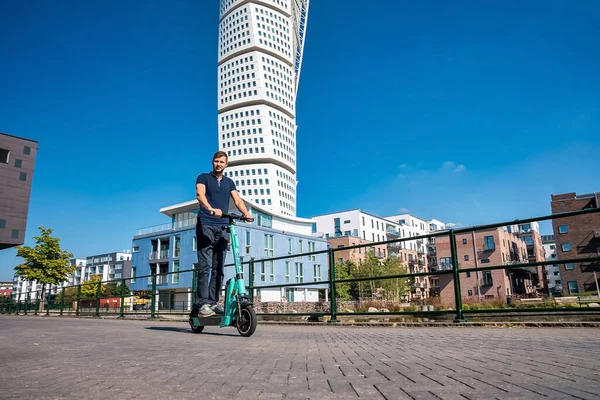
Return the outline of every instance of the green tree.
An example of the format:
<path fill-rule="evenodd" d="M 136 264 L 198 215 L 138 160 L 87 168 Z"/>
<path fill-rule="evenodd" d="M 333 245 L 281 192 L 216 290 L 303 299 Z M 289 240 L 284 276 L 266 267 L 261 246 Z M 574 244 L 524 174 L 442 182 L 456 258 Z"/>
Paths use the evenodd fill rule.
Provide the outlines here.
<path fill-rule="evenodd" d="M 71 303 L 77 300 L 77 287 L 66 287 L 65 290 L 64 299 L 64 303 L 67 304 Z M 56 303 L 60 303 L 62 294 L 62 289 L 57 292 L 57 295 L 55 301 Z"/>
<path fill-rule="evenodd" d="M 353 270 L 357 268 L 353 261 L 348 260 L 343 263 L 338 263 L 335 268 L 335 280 L 344 279 L 348 279 L 352 277 Z M 347 300 L 351 299 L 351 291 L 352 285 L 351 281 L 346 283 L 342 283 L 336 284 L 336 296 L 338 299 Z"/>
<path fill-rule="evenodd" d="M 101 275 L 94 275 L 81 286 L 81 298 L 96 298 L 98 289 L 98 285 L 102 280 Z M 100 285 L 101 291 L 99 295 L 104 296 L 106 292 L 106 288 L 105 285 Z"/>
<path fill-rule="evenodd" d="M 380 280 L 377 285 L 383 289 L 383 297 L 388 300 L 399 302 L 406 293 L 410 291 L 410 284 L 408 278 L 396 278 L 392 279 Z M 406 274 L 407 270 L 398 258 L 392 258 L 388 257 L 381 263 L 381 275 L 386 276 Z"/>
<path fill-rule="evenodd" d="M 42 285 L 40 307 L 40 311 L 44 311 L 44 300 L 46 297 L 46 285 L 57 285 L 67 280 L 68 276 L 74 273 L 76 267 L 70 265 L 70 260 L 73 256 L 72 253 L 62 250 L 59 243 L 60 239 L 51 236 L 52 229 L 39 226 L 40 235 L 34 237 L 36 244 L 34 247 L 24 246 L 17 246 L 17 256 L 22 258 L 26 261 L 14 268 L 16 274 L 21 276 L 26 281 L 36 281 Z"/>
<path fill-rule="evenodd" d="M 110 281 L 112 282 L 108 282 L 105 286 L 106 292 L 107 295 L 112 296 L 121 296 L 121 284 L 120 282 Z M 125 283 L 124 290 L 124 295 L 128 297 L 131 293 L 129 288 Z"/>

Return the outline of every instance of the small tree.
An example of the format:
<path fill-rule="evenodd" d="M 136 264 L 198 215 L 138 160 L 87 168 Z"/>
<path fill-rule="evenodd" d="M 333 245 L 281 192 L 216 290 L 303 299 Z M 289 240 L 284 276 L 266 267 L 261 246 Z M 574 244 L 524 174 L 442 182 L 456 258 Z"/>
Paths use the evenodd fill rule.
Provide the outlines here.
<path fill-rule="evenodd" d="M 355 264 L 351 260 L 347 260 L 346 262 L 342 263 L 338 263 L 335 268 L 335 280 L 342 279 L 347 279 L 351 278 L 352 271 L 356 268 Z M 336 284 L 336 297 L 343 300 L 349 300 L 351 297 L 350 289 L 351 291 L 351 284 L 352 283 L 348 282 Z"/>
<path fill-rule="evenodd" d="M 17 256 L 22 258 L 26 261 L 14 268 L 16 274 L 21 276 L 26 281 L 36 281 L 42 285 L 40 307 L 39 311 L 44 311 L 44 304 L 46 285 L 57 285 L 67 280 L 68 276 L 74 273 L 76 267 L 70 265 L 70 260 L 73 256 L 72 253 L 62 250 L 59 243 L 60 239 L 51 237 L 52 229 L 39 226 L 40 236 L 34 236 L 36 243 L 35 247 L 23 246 L 17 246 Z"/>
<path fill-rule="evenodd" d="M 120 296 L 121 294 L 121 283 L 112 281 L 108 282 L 105 286 L 107 295 L 114 296 Z M 125 297 L 130 295 L 130 291 L 129 287 L 125 284 L 124 289 L 124 293 Z"/>
<path fill-rule="evenodd" d="M 81 289 L 81 298 L 96 298 L 98 290 L 98 285 L 102 280 L 101 275 L 92 275 L 89 280 L 82 284 Z M 100 296 L 104 296 L 106 292 L 106 288 L 104 285 L 100 285 L 101 289 L 100 290 Z"/>

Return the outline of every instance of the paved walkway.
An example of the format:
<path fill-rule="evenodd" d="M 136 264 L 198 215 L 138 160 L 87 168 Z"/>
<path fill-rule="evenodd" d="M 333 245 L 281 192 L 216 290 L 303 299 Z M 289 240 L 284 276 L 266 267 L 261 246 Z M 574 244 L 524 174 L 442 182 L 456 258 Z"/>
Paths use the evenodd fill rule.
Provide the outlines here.
<path fill-rule="evenodd" d="M 0 315 L 0 398 L 5 399 L 198 399 L 437 399 L 600 399 L 600 330 L 596 328 L 397 328 L 259 325 L 255 334 L 249 338 L 240 337 L 234 328 L 206 328 L 205 333 L 193 334 L 186 323 L 154 321 L 79 319 L 71 318 Z"/>

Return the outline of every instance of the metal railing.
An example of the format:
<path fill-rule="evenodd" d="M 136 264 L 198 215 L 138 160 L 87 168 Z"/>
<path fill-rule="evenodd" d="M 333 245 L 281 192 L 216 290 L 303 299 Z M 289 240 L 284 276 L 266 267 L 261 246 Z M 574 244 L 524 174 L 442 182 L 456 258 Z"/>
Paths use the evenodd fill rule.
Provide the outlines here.
<path fill-rule="evenodd" d="M 478 226 L 440 231 L 418 236 L 345 247 L 340 249 L 332 248 L 325 250 L 242 261 L 242 265 L 248 266 L 248 288 L 250 297 L 254 299 L 254 291 L 259 289 L 312 287 L 326 284 L 329 291 L 329 312 L 277 313 L 278 316 L 328 316 L 330 322 L 337 322 L 339 316 L 384 315 L 418 315 L 425 316 L 454 315 L 454 322 L 466 322 L 464 314 L 527 313 L 541 315 L 549 313 L 579 314 L 600 313 L 600 308 L 584 307 L 585 303 L 579 296 L 577 301 L 578 307 L 569 307 L 555 303 L 553 307 L 542 306 L 534 308 L 524 307 L 516 307 L 514 303 L 502 308 L 481 308 L 475 309 L 463 307 L 463 295 L 461 289 L 461 275 L 496 270 L 512 270 L 556 264 L 556 260 L 533 262 L 503 262 L 499 265 L 480 266 L 473 268 L 461 268 L 457 252 L 456 236 L 460 234 L 503 227 L 509 225 L 564 218 L 600 212 L 599 208 L 548 215 L 541 217 L 510 221 Z M 126 294 L 127 282 L 147 278 L 151 290 L 145 292 L 142 310 L 154 318 L 160 313 L 187 312 L 191 307 L 196 289 L 197 269 L 189 269 L 102 282 L 88 283 L 60 288 L 60 296 L 56 296 L 52 301 L 44 299 L 45 313 L 56 312 L 74 315 L 94 315 L 99 316 L 103 313 L 113 313 L 122 318 L 128 314 L 140 314 L 140 309 L 135 304 L 140 298 L 133 299 Z M 346 312 L 338 310 L 337 285 L 350 283 L 399 279 L 413 279 L 417 277 L 440 277 L 449 276 L 452 281 L 454 292 L 454 300 L 453 309 L 431 310 L 360 312 Z M 406 273 L 391 275 L 338 279 L 335 252 L 422 239 L 440 238 L 444 236 L 449 238 L 451 263 L 443 263 L 427 272 Z M 290 259 L 327 253 L 329 275 L 327 281 L 302 282 L 268 285 L 255 285 L 255 278 L 261 271 L 256 269 L 257 263 Z M 40 296 L 30 296 L 35 292 L 27 292 L 24 299 L 5 298 L 0 303 L 0 313 L 38 313 Z M 192 273 L 192 284 L 190 288 L 168 287 L 165 292 L 157 291 L 157 285 L 168 285 L 170 275 L 176 274 L 177 283 L 185 273 Z M 592 256 L 558 260 L 560 263 L 600 263 L 600 256 Z M 120 295 L 105 295 L 103 287 L 109 283 L 117 283 L 121 289 Z M 481 278 L 481 285 L 493 282 L 489 274 Z M 178 294 L 187 296 L 189 300 L 176 300 Z M 93 290 L 95 294 L 90 296 L 90 285 L 97 285 Z M 185 304 L 188 310 L 183 310 L 183 306 L 177 308 L 177 304 Z M 428 287 L 419 283 L 410 286 Z M 82 296 L 83 287 L 88 296 Z M 107 299 L 116 300 L 112 304 Z M 229 268 L 235 264 L 226 264 Z M 166 294 L 172 298 L 166 299 Z"/>

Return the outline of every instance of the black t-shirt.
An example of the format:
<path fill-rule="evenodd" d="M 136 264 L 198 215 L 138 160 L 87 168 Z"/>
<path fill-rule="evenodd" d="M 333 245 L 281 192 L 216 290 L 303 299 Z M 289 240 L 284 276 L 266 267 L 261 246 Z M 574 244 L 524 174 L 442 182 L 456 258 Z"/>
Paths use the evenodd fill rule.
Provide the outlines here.
<path fill-rule="evenodd" d="M 233 191 L 237 189 L 233 180 L 223 175 L 221 180 L 219 180 L 211 173 L 204 173 L 197 176 L 196 184 L 204 184 L 206 189 L 205 191 L 208 202 L 214 209 L 220 209 L 222 212 L 227 213 L 229 208 L 229 202 L 232 190 Z M 201 224 L 206 225 L 228 225 L 228 219 L 215 217 L 210 215 L 210 212 L 201 205 L 200 210 L 198 214 L 198 218 Z"/>

